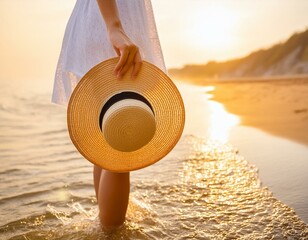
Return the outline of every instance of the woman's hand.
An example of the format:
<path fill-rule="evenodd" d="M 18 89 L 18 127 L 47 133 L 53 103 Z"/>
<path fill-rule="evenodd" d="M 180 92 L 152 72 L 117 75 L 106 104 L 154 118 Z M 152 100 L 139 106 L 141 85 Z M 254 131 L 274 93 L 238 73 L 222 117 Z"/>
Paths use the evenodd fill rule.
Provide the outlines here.
<path fill-rule="evenodd" d="M 116 52 L 120 58 L 114 70 L 115 73 L 119 79 L 127 72 L 130 67 L 133 67 L 131 78 L 135 78 L 136 77 L 140 69 L 142 62 L 140 53 L 138 48 L 129 38 L 124 31 L 121 24 L 117 7 L 116 0 L 97 0 L 97 2 L 106 25 L 108 32 L 109 38 Z"/>
<path fill-rule="evenodd" d="M 114 70 L 114 72 L 120 80 L 126 73 L 130 67 L 134 68 L 132 70 L 131 77 L 134 78 L 137 76 L 141 67 L 142 63 L 141 57 L 138 46 L 135 45 L 125 33 L 123 29 L 120 27 L 109 31 L 109 38 L 117 54 L 120 58 Z"/>

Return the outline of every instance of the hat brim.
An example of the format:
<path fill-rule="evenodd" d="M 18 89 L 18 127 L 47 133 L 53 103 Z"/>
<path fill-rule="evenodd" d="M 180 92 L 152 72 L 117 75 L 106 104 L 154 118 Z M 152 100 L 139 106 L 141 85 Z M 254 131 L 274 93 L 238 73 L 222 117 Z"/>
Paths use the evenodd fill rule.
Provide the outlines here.
<path fill-rule="evenodd" d="M 185 119 L 185 112 L 182 98 L 178 90 L 172 81 L 164 72 L 154 65 L 148 62 L 143 61 L 140 71 L 135 79 L 131 79 L 130 75 L 131 70 L 123 76 L 122 80 L 118 80 L 113 72 L 119 58 L 112 58 L 98 64 L 88 71 L 78 83 L 71 95 L 67 110 L 67 120 L 69 135 L 74 145 L 83 156 L 92 163 L 112 172 L 128 172 L 146 167 L 160 160 L 171 151 L 178 141 L 183 131 Z M 156 123 L 156 131 L 153 137 L 148 144 L 135 151 L 129 152 L 122 152 L 115 149 L 110 146 L 105 139 L 100 127 L 99 119 L 102 107 L 113 95 L 129 91 L 137 93 L 148 99 L 154 111 Z"/>

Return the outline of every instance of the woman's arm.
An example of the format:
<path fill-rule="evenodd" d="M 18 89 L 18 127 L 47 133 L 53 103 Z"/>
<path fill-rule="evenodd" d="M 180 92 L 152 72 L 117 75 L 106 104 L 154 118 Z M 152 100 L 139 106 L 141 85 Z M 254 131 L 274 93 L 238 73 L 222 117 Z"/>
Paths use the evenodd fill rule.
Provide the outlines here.
<path fill-rule="evenodd" d="M 136 77 L 140 69 L 142 62 L 140 54 L 138 47 L 134 44 L 126 34 L 122 26 L 117 7 L 116 0 L 97 0 L 97 2 L 106 25 L 108 32 L 109 38 L 116 52 L 120 58 L 114 70 L 115 73 L 119 79 L 126 73 L 131 66 L 133 67 L 132 74 L 132 78 Z"/>

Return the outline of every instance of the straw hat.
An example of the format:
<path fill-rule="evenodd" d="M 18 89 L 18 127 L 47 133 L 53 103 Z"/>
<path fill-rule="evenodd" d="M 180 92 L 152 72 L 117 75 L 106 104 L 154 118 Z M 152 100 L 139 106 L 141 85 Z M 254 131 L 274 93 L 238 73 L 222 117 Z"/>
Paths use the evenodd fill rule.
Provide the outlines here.
<path fill-rule="evenodd" d="M 184 105 L 180 93 L 170 78 L 156 66 L 144 60 L 137 78 L 131 79 L 130 74 L 131 69 L 121 80 L 117 79 L 113 71 L 119 59 L 113 58 L 100 63 L 87 72 L 77 85 L 71 95 L 67 110 L 67 121 L 70 138 L 80 153 L 89 161 L 107 170 L 115 172 L 125 172 L 140 169 L 155 163 L 169 153 L 177 143 L 183 131 L 185 116 Z"/>

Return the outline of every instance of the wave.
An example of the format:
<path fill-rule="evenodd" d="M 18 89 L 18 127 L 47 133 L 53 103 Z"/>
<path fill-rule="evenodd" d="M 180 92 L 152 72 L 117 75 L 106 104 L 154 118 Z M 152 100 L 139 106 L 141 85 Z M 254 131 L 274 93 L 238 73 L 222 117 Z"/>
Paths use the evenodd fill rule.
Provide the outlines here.
<path fill-rule="evenodd" d="M 205 239 L 267 239 L 278 238 L 308 239 L 307 225 L 296 214 L 293 209 L 276 199 L 268 189 L 262 185 L 258 175 L 258 169 L 238 154 L 238 150 L 229 145 L 207 142 L 203 139 L 191 135 L 183 137 L 175 149 L 163 160 L 150 167 L 132 173 L 131 197 L 126 224 L 116 232 L 111 234 L 101 231 L 97 217 L 97 208 L 92 179 L 92 165 L 81 157 L 68 138 L 65 126 L 65 111 L 56 110 L 54 115 L 49 115 L 57 108 L 49 107 L 44 103 L 34 103 L 45 96 L 24 98 L 15 96 L 12 105 L 7 101 L 0 106 L 1 130 L 1 152 L 0 193 L 1 191 L 0 207 L 2 216 L 0 231 L 0 239 L 18 238 L 39 239 L 113 239 L 129 238 L 136 239 L 182 239 L 186 238 Z M 23 120 L 26 127 L 22 128 Z"/>

